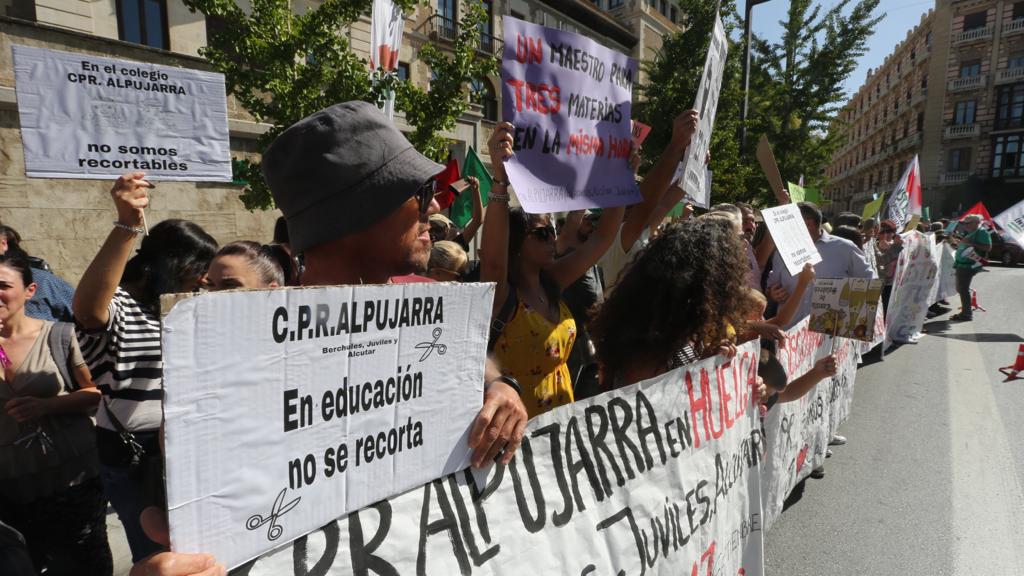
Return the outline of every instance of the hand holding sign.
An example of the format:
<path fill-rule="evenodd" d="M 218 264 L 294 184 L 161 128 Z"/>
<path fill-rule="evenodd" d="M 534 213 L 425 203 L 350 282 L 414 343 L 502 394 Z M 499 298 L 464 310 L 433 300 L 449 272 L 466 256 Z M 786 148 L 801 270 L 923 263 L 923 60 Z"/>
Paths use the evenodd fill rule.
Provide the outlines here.
<path fill-rule="evenodd" d="M 690 145 L 693 135 L 696 133 L 700 119 L 699 111 L 692 109 L 683 112 L 676 117 L 673 123 L 672 145 L 684 149 Z"/>
<path fill-rule="evenodd" d="M 145 172 L 135 172 L 125 174 L 118 178 L 110 191 L 118 214 L 118 222 L 130 227 L 137 228 L 143 225 L 145 221 L 143 210 L 149 205 L 149 198 L 146 190 L 156 188 L 153 184 L 145 180 Z"/>

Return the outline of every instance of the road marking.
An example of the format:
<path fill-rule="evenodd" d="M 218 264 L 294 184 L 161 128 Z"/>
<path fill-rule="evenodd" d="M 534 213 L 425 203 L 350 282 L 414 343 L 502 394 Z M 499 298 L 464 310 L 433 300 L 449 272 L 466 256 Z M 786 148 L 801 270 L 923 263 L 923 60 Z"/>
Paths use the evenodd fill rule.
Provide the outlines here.
<path fill-rule="evenodd" d="M 991 387 L 998 379 L 986 372 L 978 343 L 945 338 L 949 392 L 953 502 L 953 522 L 955 575 L 999 575 L 1024 574 L 1024 523 L 1018 515 L 1024 510 L 1024 491 L 1018 478 L 1001 417 Z"/>

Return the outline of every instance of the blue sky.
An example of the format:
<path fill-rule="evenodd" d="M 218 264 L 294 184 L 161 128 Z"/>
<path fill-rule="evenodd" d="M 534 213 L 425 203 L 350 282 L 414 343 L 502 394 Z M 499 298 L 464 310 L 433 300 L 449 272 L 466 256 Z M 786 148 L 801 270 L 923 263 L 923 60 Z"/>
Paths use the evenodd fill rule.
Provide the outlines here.
<path fill-rule="evenodd" d="M 852 95 L 865 80 L 868 69 L 879 66 L 892 51 L 898 42 L 904 39 L 908 30 L 912 29 L 920 20 L 921 15 L 926 13 L 934 4 L 934 0 L 882 0 L 877 9 L 878 13 L 886 12 L 886 16 L 878 25 L 875 33 L 869 40 L 868 52 L 859 60 L 858 67 L 847 80 L 845 88 L 848 97 Z M 756 34 L 771 41 L 778 41 L 782 31 L 777 22 L 785 18 L 789 5 L 788 0 L 771 0 L 753 8 L 753 29 Z M 836 0 L 816 0 L 827 9 L 837 4 Z"/>

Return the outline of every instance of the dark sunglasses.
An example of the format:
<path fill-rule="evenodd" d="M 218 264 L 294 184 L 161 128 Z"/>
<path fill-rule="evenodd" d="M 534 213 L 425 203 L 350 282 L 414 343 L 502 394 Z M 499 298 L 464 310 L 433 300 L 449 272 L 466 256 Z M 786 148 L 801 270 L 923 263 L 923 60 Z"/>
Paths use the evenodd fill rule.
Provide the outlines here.
<path fill-rule="evenodd" d="M 431 179 L 426 182 L 416 191 L 415 196 L 419 205 L 419 210 L 421 217 L 426 216 L 429 211 L 432 202 L 437 192 L 436 189 L 436 183 L 434 179 Z"/>
<path fill-rule="evenodd" d="M 534 237 L 542 241 L 547 241 L 555 238 L 556 234 L 554 227 L 550 226 L 543 227 L 534 228 L 529 231 L 529 235 Z"/>

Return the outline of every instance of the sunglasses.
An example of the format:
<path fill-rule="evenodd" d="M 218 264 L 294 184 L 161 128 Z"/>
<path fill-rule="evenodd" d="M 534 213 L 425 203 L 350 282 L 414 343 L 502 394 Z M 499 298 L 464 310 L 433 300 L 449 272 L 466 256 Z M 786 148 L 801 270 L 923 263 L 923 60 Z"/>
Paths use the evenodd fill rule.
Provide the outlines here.
<path fill-rule="evenodd" d="M 432 202 L 437 193 L 436 186 L 436 181 L 433 179 L 429 179 L 414 193 L 419 205 L 420 216 L 426 216 L 429 211 Z"/>
<path fill-rule="evenodd" d="M 555 238 L 556 234 L 554 227 L 550 226 L 540 227 L 534 228 L 529 231 L 529 235 L 534 237 L 542 241 L 547 241 Z"/>

